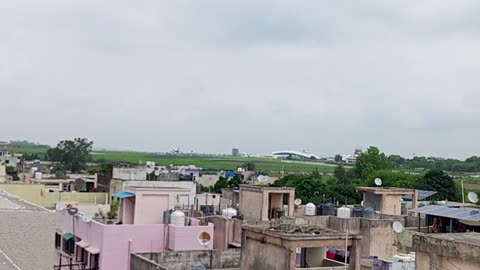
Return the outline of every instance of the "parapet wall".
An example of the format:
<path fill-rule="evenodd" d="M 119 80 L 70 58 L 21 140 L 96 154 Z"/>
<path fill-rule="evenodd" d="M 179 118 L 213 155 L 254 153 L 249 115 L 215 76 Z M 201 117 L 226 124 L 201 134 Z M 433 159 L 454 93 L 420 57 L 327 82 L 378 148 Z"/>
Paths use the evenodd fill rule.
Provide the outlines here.
<path fill-rule="evenodd" d="M 154 253 L 132 254 L 131 257 L 131 270 L 176 270 L 193 269 L 193 266 L 200 263 L 208 269 L 234 269 L 240 267 L 240 249 L 229 249 L 225 250 L 201 250 L 193 251 L 171 252 Z"/>

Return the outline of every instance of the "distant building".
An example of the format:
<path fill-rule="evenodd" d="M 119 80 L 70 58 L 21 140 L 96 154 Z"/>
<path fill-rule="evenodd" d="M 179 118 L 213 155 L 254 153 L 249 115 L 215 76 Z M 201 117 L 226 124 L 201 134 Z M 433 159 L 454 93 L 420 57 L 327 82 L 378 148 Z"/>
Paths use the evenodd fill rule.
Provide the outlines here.
<path fill-rule="evenodd" d="M 296 159 L 320 159 L 320 157 L 314 154 L 306 152 L 306 151 L 287 150 L 285 151 L 277 151 L 272 153 L 272 156 L 275 158 L 280 158 L 285 159 L 289 158 Z"/>
<path fill-rule="evenodd" d="M 18 155 L 12 154 L 5 150 L 0 150 L 0 165 L 4 165 L 9 167 L 13 167 L 16 171 L 19 161 L 19 157 L 20 159 L 21 155 Z"/>
<path fill-rule="evenodd" d="M 238 148 L 233 148 L 232 151 L 232 156 L 240 156 L 240 152 Z"/>

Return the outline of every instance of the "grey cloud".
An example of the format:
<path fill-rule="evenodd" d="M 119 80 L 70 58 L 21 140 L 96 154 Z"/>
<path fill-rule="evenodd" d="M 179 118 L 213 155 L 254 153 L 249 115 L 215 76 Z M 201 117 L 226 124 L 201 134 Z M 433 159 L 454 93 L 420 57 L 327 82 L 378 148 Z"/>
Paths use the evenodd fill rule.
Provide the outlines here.
<path fill-rule="evenodd" d="M 0 10 L 0 88 L 2 104 L 0 114 L 7 115 L 1 128 L 4 139 L 29 139 L 53 144 L 59 139 L 77 136 L 89 136 L 98 146 L 156 151 L 168 150 L 177 146 L 202 152 L 227 152 L 235 146 L 249 152 L 266 153 L 282 148 L 308 149 L 321 155 L 344 153 L 357 146 L 377 145 L 389 153 L 439 155 L 462 157 L 478 153 L 475 134 L 480 131 L 473 123 L 480 115 L 476 100 L 480 62 L 477 15 L 480 5 L 477 1 L 423 1 L 417 2 L 387 1 L 271 1 L 140 1 L 134 2 L 110 1 L 41 1 L 33 1 L 12 5 L 5 3 Z"/>

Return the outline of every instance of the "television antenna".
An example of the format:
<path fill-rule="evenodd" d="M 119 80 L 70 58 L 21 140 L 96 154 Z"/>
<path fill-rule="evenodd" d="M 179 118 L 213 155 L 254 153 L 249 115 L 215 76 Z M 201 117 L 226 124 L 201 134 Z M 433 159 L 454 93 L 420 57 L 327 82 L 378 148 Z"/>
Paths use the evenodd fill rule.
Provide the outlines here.
<path fill-rule="evenodd" d="M 475 204 L 477 203 L 479 199 L 477 194 L 474 192 L 469 192 L 468 194 L 468 198 L 470 202 Z"/>
<path fill-rule="evenodd" d="M 393 230 L 397 233 L 402 233 L 404 229 L 404 226 L 402 225 L 403 224 L 397 221 L 396 220 L 393 224 Z"/>
<path fill-rule="evenodd" d="M 296 198 L 294 202 L 295 206 L 297 206 L 301 205 L 302 201 L 299 197 L 297 200 Z"/>
<path fill-rule="evenodd" d="M 374 183 L 375 181 L 375 185 L 380 186 L 382 185 L 382 180 L 379 178 L 375 178 Z"/>

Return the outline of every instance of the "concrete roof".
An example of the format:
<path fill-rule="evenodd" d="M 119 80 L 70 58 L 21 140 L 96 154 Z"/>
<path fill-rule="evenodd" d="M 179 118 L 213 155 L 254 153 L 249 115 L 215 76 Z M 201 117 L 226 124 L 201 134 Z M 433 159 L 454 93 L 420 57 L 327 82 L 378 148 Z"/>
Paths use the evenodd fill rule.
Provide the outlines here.
<path fill-rule="evenodd" d="M 473 263 L 480 264 L 480 257 L 477 255 L 480 254 L 480 233 L 449 233 L 445 234 L 431 234 L 413 235 L 413 247 L 416 252 L 427 252 L 439 256 L 450 257 Z"/>
<path fill-rule="evenodd" d="M 299 240 L 303 241 L 306 240 L 328 240 L 345 239 L 345 233 L 313 225 L 291 225 L 285 224 L 284 225 L 276 226 L 267 228 L 267 227 L 260 225 L 244 225 L 243 229 L 270 236 L 292 241 Z M 361 236 L 357 235 L 349 235 L 348 238 L 351 239 L 361 239 Z"/>
<path fill-rule="evenodd" d="M 445 233 L 441 234 L 429 234 L 424 236 L 427 238 L 432 238 L 442 240 L 466 244 L 478 247 L 480 247 L 480 233 Z"/>
<path fill-rule="evenodd" d="M 245 189 L 245 190 L 256 191 L 261 192 L 266 190 L 267 191 L 278 192 L 285 191 L 289 192 L 291 191 L 295 191 L 295 188 L 291 187 L 272 187 L 268 186 L 252 185 L 240 185 L 240 190 Z"/>
<path fill-rule="evenodd" d="M 415 190 L 415 189 L 398 188 L 392 187 L 358 187 L 355 189 L 359 192 L 368 192 L 376 194 L 404 195 L 405 194 L 414 194 Z"/>

